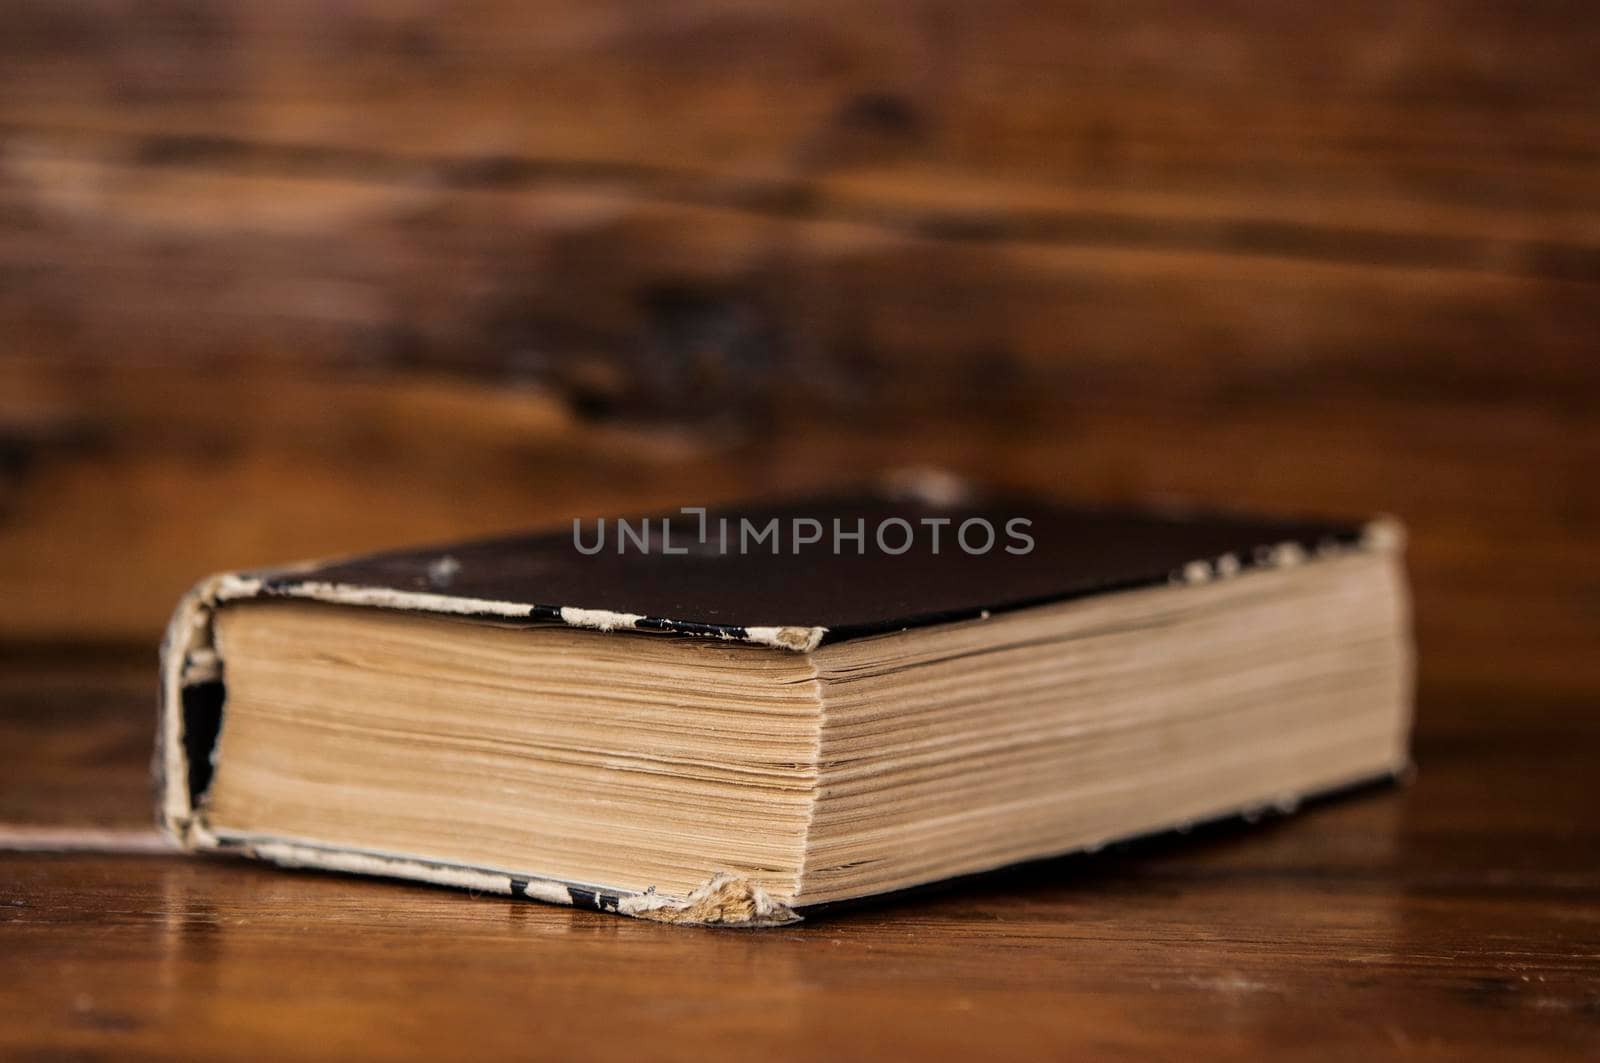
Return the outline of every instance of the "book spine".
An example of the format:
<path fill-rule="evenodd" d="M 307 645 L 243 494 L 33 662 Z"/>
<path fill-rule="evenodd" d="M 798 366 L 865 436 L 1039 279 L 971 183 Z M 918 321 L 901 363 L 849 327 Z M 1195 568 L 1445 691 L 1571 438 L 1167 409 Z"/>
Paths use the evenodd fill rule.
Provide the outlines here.
<path fill-rule="evenodd" d="M 187 727 L 185 700 L 193 701 L 202 684 L 220 684 L 220 665 L 211 644 L 211 611 L 215 603 L 215 588 L 224 577 L 214 576 L 200 582 L 181 599 L 168 624 L 160 649 L 160 681 L 156 743 L 152 766 L 156 799 L 156 824 L 170 838 L 185 849 L 204 848 L 203 839 L 195 837 L 195 793 L 191 786 L 191 750 L 198 753 L 199 736 Z"/>

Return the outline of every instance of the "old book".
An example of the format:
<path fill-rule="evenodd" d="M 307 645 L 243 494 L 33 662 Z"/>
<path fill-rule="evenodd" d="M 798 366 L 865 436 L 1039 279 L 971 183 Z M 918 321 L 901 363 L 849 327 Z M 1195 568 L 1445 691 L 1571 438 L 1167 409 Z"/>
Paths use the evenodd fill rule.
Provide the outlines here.
<path fill-rule="evenodd" d="M 181 602 L 165 640 L 158 764 L 161 824 L 183 845 L 302 866 L 407 878 L 682 923 L 782 925 L 806 907 L 882 893 L 1225 816 L 1291 806 L 1303 797 L 1394 774 L 1406 766 L 1411 694 L 1411 641 L 1397 525 L 1069 509 L 1027 498 L 866 495 L 582 523 L 551 532 L 211 577 Z"/>

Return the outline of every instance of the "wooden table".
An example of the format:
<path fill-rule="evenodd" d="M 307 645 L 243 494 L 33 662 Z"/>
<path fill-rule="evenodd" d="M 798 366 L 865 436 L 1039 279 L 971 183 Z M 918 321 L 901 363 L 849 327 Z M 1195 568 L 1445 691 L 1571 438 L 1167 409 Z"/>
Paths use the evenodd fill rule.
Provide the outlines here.
<path fill-rule="evenodd" d="M 111 653 L 99 661 L 7 662 L 0 768 L 7 783 L 0 845 L 80 845 L 96 852 L 0 854 L 0 1054 L 385 1057 L 818 1058 L 1260 1057 L 1265 1054 L 1562 1057 L 1600 1052 L 1600 778 L 1594 756 L 1600 721 L 1582 698 L 1428 688 L 1422 707 L 1414 781 L 1317 803 L 1288 818 L 1203 828 L 814 918 L 794 929 L 758 932 L 677 929 L 581 911 L 420 886 L 161 853 L 144 830 L 150 663 Z"/>

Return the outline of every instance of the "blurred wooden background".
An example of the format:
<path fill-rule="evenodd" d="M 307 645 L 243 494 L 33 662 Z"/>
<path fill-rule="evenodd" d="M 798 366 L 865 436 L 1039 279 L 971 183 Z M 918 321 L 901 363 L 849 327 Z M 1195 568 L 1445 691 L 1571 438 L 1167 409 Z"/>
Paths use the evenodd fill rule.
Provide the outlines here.
<path fill-rule="evenodd" d="M 771 3 L 519 3 L 5 0 L 0 14 L 0 641 L 20 652 L 48 646 L 152 647 L 168 608 L 204 571 L 507 528 L 585 513 L 825 484 L 919 463 L 1089 501 L 1164 497 L 1289 510 L 1398 513 L 1411 524 L 1425 684 L 1598 690 L 1600 439 L 1600 20 L 1590 3 Z"/>

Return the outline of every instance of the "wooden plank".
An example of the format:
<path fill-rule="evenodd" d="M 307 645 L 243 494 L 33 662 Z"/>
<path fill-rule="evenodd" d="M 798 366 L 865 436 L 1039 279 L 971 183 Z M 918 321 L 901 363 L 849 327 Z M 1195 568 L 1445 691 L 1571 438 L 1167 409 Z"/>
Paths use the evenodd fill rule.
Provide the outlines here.
<path fill-rule="evenodd" d="M 1088 236 L 1028 230 L 970 238 L 913 211 L 909 219 L 869 209 L 847 219 L 794 217 L 738 207 L 651 200 L 636 190 L 570 184 L 532 189 L 465 190 L 335 177 L 192 171 L 42 153 L 14 163 L 0 177 L 0 225 L 11 229 L 0 249 L 0 320 L 16 350 L 81 360 L 216 362 L 268 356 L 367 366 L 422 366 L 537 382 L 623 416 L 758 418 L 779 393 L 836 409 L 938 406 L 973 395 L 1002 404 L 1045 388 L 1137 393 L 1333 391 L 1361 395 L 1424 387 L 1435 393 L 1575 402 L 1600 390 L 1590 337 L 1600 333 L 1600 249 L 1568 272 L 1544 270 L 1535 242 L 1388 234 L 1369 247 L 1358 232 L 1320 237 L 1303 225 L 1261 248 L 1222 219 L 1203 227 L 1150 215 Z"/>
<path fill-rule="evenodd" d="M 867 16 L 849 6 L 703 1 L 647 14 L 627 5 L 433 5 L 177 4 L 133 18 L 86 3 L 14 3 L 0 51 L 0 322 L 18 347 L 48 354 L 220 359 L 272 352 L 335 362 L 408 362 L 534 377 L 608 409 L 673 416 L 733 408 L 756 420 L 773 390 L 807 386 L 818 403 L 948 401 L 982 379 L 985 393 L 1064 387 L 1265 389 L 1285 386 L 1385 391 L 1420 386 L 1474 394 L 1592 395 L 1600 254 L 1600 92 L 1587 72 L 1600 30 L 1565 4 L 1340 8 L 1046 5 L 903 3 Z"/>
<path fill-rule="evenodd" d="M 626 3 L 322 4 L 177 3 L 135 16 L 93 2 L 13 2 L 8 7 L 3 115 L 10 120 L 82 128 L 118 128 L 389 150 L 718 167 L 738 171 L 829 169 L 886 159 L 988 172 L 1117 177 L 1192 159 L 1233 175 L 1271 165 L 1299 173 L 1375 154 L 1435 165 L 1442 158 L 1498 165 L 1550 160 L 1593 162 L 1594 85 L 1591 66 L 1600 31 L 1570 2 L 1473 5 L 1421 0 L 1403 5 L 1183 5 L 1164 0 L 1120 5 L 910 2 L 874 6 L 704 0 L 645 11 Z"/>

